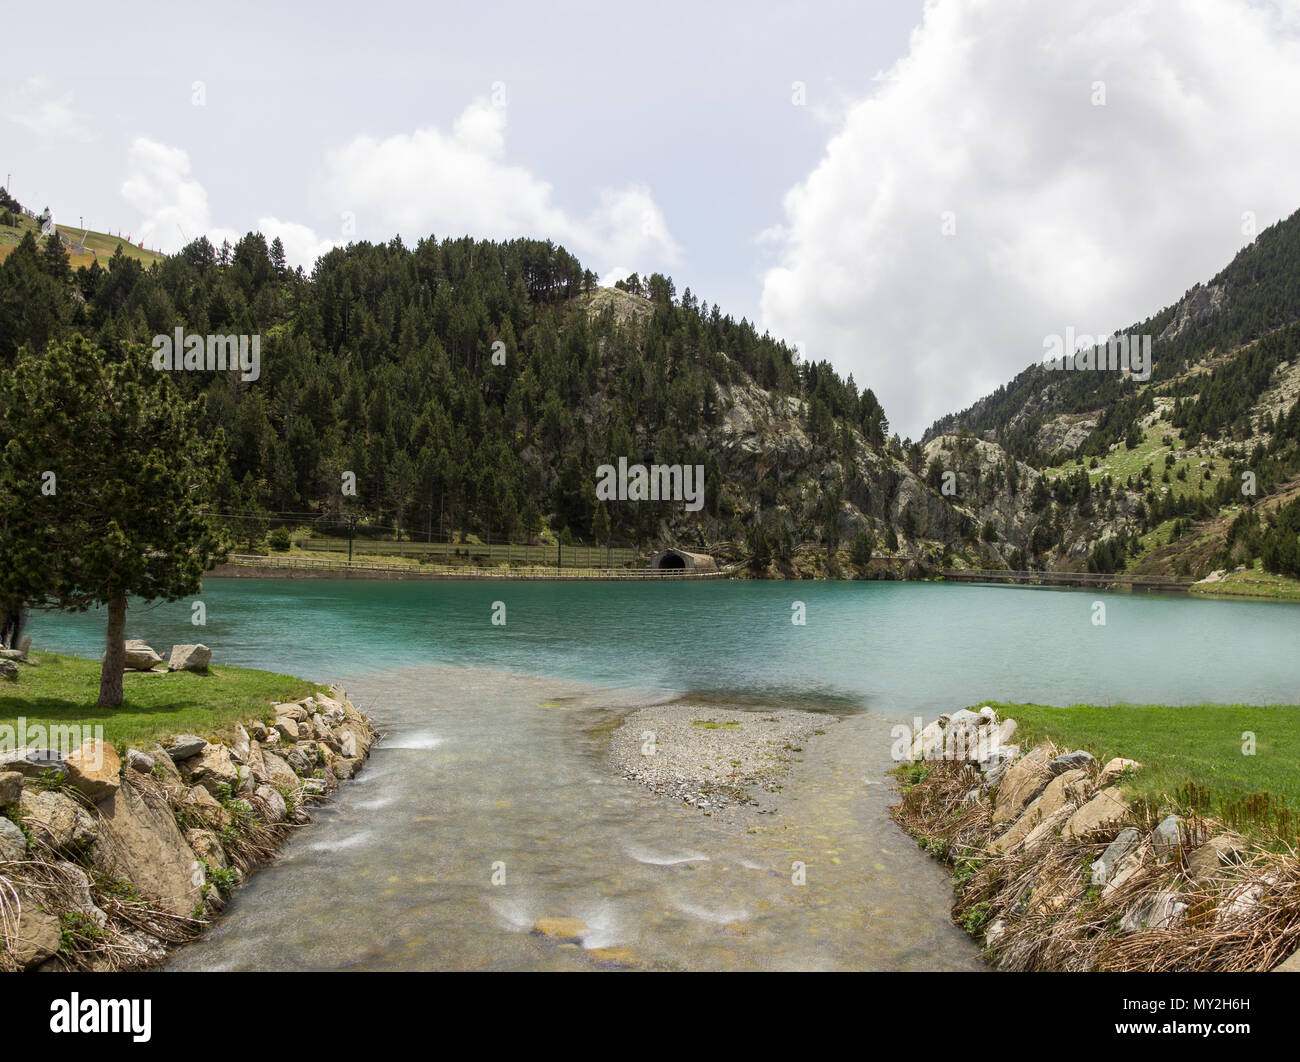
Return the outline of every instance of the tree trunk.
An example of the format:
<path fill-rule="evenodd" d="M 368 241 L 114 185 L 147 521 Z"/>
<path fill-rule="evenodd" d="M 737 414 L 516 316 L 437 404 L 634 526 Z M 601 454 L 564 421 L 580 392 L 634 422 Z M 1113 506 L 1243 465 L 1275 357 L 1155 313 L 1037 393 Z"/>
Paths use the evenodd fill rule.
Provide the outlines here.
<path fill-rule="evenodd" d="M 109 611 L 105 657 L 102 665 L 100 691 L 97 706 L 104 708 L 118 708 L 123 702 L 123 677 L 125 662 L 125 626 L 127 602 L 125 592 L 115 591 L 109 599 L 108 606 Z"/>

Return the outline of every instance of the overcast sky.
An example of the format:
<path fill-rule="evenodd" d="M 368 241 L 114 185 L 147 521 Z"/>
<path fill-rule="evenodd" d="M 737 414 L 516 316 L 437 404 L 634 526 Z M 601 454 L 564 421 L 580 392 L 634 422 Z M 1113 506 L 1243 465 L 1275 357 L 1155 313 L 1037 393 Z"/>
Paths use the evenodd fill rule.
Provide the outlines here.
<path fill-rule="evenodd" d="M 7 46 L 0 74 L 0 163 L 23 203 L 172 252 L 200 233 L 234 239 L 251 228 L 282 238 L 292 260 L 309 268 L 319 252 L 352 239 L 537 236 L 561 241 L 608 282 L 633 270 L 670 272 L 678 285 L 793 342 L 875 390 L 899 433 L 917 437 L 936 416 L 964 407 L 1042 356 L 1046 335 L 1109 332 L 1146 317 L 1216 271 L 1259 230 L 1300 207 L 1300 0 L 1071 0 L 889 0 L 853 3 L 459 4 L 185 4 L 47 4 L 23 23 L 28 46 Z"/>

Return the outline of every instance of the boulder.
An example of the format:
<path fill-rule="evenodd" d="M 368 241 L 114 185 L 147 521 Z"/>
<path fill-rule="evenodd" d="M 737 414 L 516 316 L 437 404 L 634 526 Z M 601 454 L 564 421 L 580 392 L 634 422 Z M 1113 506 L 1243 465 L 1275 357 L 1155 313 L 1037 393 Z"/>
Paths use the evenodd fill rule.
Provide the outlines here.
<path fill-rule="evenodd" d="M 151 670 L 162 662 L 162 658 L 156 651 L 141 640 L 134 639 L 125 641 L 125 668 L 129 670 Z"/>
<path fill-rule="evenodd" d="M 233 760 L 227 747 L 220 744 L 207 744 L 199 756 L 186 761 L 189 781 L 202 786 L 210 792 L 214 797 L 220 794 L 222 787 L 226 787 L 231 794 L 238 789 L 240 781 L 239 769 Z"/>
<path fill-rule="evenodd" d="M 305 709 L 299 703 L 279 703 L 272 706 L 273 710 L 277 718 L 290 718 L 297 722 L 306 722 L 309 717 Z"/>
<path fill-rule="evenodd" d="M 287 787 L 293 791 L 297 791 L 300 785 L 298 776 L 284 759 L 275 753 L 264 750 L 263 755 L 266 771 L 271 785 L 278 787 Z"/>
<path fill-rule="evenodd" d="M 284 741 L 291 743 L 297 742 L 300 738 L 300 729 L 298 721 L 289 716 L 282 716 L 277 718 L 274 724 L 274 728 L 281 736 Z"/>
<path fill-rule="evenodd" d="M 1142 855 L 1140 850 L 1135 850 L 1122 858 L 1116 865 L 1111 878 L 1104 887 L 1103 895 L 1107 897 L 1120 888 L 1142 868 Z"/>
<path fill-rule="evenodd" d="M 176 736 L 164 749 L 173 761 L 183 761 L 198 755 L 207 747 L 208 743 L 204 738 L 191 734 Z"/>
<path fill-rule="evenodd" d="M 179 771 L 172 758 L 161 745 L 156 745 L 147 753 L 153 760 L 156 768 L 161 771 L 164 783 L 179 786 L 184 784 Z"/>
<path fill-rule="evenodd" d="M 1102 769 L 1096 781 L 1099 789 L 1113 784 L 1130 771 L 1135 771 L 1141 766 L 1137 761 L 1117 757 L 1108 761 Z"/>
<path fill-rule="evenodd" d="M 168 662 L 168 670 L 173 672 L 182 670 L 191 671 L 206 671 L 211 659 L 211 649 L 201 644 L 181 644 L 172 646 Z"/>
<path fill-rule="evenodd" d="M 1051 760 L 1048 767 L 1054 775 L 1060 775 L 1072 770 L 1091 767 L 1097 761 L 1091 754 L 1083 750 L 1078 750 L 1060 755 Z"/>
<path fill-rule="evenodd" d="M 1075 769 L 1055 777 L 1044 789 L 1042 793 L 1029 804 L 1008 830 L 990 845 L 990 850 L 996 854 L 1003 854 L 1017 847 L 1038 825 L 1074 803 L 1083 799 L 1088 773 L 1081 769 Z"/>
<path fill-rule="evenodd" d="M 61 921 L 54 914 L 38 909 L 35 900 L 29 895 L 20 896 L 21 909 L 7 953 L 22 970 L 32 969 L 56 954 L 61 944 Z"/>
<path fill-rule="evenodd" d="M 339 738 L 341 755 L 348 758 L 366 758 L 374 741 L 371 730 L 362 722 L 349 720 L 341 724 L 337 732 Z"/>
<path fill-rule="evenodd" d="M 940 758 L 943 745 L 943 727 L 937 720 L 926 726 L 915 736 L 911 751 L 911 760 L 927 760 Z M 339 738 L 347 750 L 347 740 L 341 731 Z M 356 756 L 356 751 L 350 752 L 345 751 L 344 755 Z M 351 744 L 355 750 L 355 738 Z"/>
<path fill-rule="evenodd" d="M 0 863 L 8 861 L 18 861 L 25 858 L 27 840 L 22 831 L 16 824 L 6 817 L 0 816 Z"/>
<path fill-rule="evenodd" d="M 266 742 L 268 733 L 266 724 L 258 719 L 249 724 L 248 730 L 252 739 L 258 742 Z"/>
<path fill-rule="evenodd" d="M 303 745 L 293 745 L 285 751 L 285 759 L 293 771 L 300 776 L 309 776 L 315 768 L 315 762 L 314 758 Z"/>
<path fill-rule="evenodd" d="M 1027 805 L 1042 792 L 1052 777 L 1047 765 L 1050 757 L 1049 749 L 1040 745 L 1008 768 L 1000 781 L 992 819 L 994 823 L 1010 821 L 1018 817 Z"/>
<path fill-rule="evenodd" d="M 67 778 L 68 770 L 57 750 L 38 749 L 25 746 L 8 752 L 0 751 L 0 773 L 18 773 L 28 779 L 42 779 L 51 772 L 61 781 Z"/>
<path fill-rule="evenodd" d="M 184 837 L 198 859 L 202 860 L 210 870 L 227 868 L 228 862 L 224 849 L 216 832 L 202 828 L 189 828 L 184 831 Z"/>
<path fill-rule="evenodd" d="M 67 861 L 62 861 L 56 864 L 62 872 L 70 893 L 70 907 L 73 912 L 84 915 L 92 919 L 98 926 L 103 927 L 107 921 L 107 915 L 94 903 L 90 879 L 83 869 L 75 864 Z"/>
<path fill-rule="evenodd" d="M 155 767 L 155 758 L 135 748 L 127 748 L 127 763 L 130 768 L 142 774 L 152 775 Z"/>
<path fill-rule="evenodd" d="M 210 822 L 217 822 L 224 826 L 231 823 L 231 816 L 221 803 L 206 789 L 200 785 L 195 785 L 188 792 L 183 804 L 195 809 L 201 821 Z"/>
<path fill-rule="evenodd" d="M 262 805 L 264 810 L 263 818 L 267 823 L 274 824 L 280 823 L 287 817 L 288 809 L 285 800 L 278 790 L 268 785 L 263 785 L 256 788 L 255 795 Z"/>
<path fill-rule="evenodd" d="M 23 787 L 23 773 L 15 771 L 0 772 L 0 809 L 18 801 Z"/>
<path fill-rule="evenodd" d="M 64 762 L 68 769 L 70 782 L 94 805 L 117 791 L 121 770 L 121 762 L 113 746 L 98 739 L 92 739 L 66 756 Z"/>
<path fill-rule="evenodd" d="M 1130 806 L 1110 788 L 1098 791 L 1086 804 L 1075 811 L 1062 830 L 1062 837 L 1066 840 L 1090 840 L 1116 831 L 1116 827 L 1122 826 L 1130 816 Z"/>
<path fill-rule="evenodd" d="M 1192 852 L 1187 860 L 1188 873 L 1193 881 L 1209 884 L 1226 878 L 1225 869 L 1242 863 L 1249 847 L 1244 838 L 1233 834 L 1225 833 L 1212 838 Z"/>
<path fill-rule="evenodd" d="M 1176 814 L 1170 814 L 1151 832 L 1151 840 L 1154 853 L 1162 862 L 1176 858 L 1184 847 L 1190 847 L 1201 843 L 1204 839 L 1204 827 L 1193 827 Z"/>
<path fill-rule="evenodd" d="M 48 790 L 37 787 L 28 787 L 23 790 L 19 802 L 24 824 L 35 841 L 42 842 L 55 850 L 72 850 L 94 846 L 100 841 L 100 830 L 93 816 L 78 802 L 56 790 Z"/>
<path fill-rule="evenodd" d="M 12 681 L 17 681 L 20 668 L 13 660 L 5 658 L 0 658 L 0 678 Z"/>
<path fill-rule="evenodd" d="M 248 764 L 251 747 L 251 739 L 247 731 L 242 725 L 236 724 L 233 739 L 229 747 L 231 758 L 238 764 Z"/>
<path fill-rule="evenodd" d="M 122 784 L 115 794 L 99 805 L 103 828 L 106 861 L 117 875 L 132 883 L 140 895 L 156 902 L 174 914 L 187 917 L 192 915 L 202 896 L 203 875 L 195 854 L 178 827 L 172 810 L 162 797 L 147 789 L 138 789 L 129 781 Z"/>
<path fill-rule="evenodd" d="M 1016 720 L 1012 718 L 1008 718 L 1003 720 L 998 724 L 996 732 L 997 736 L 997 746 L 1004 747 L 1008 746 L 1014 737 L 1018 730 L 1018 724 Z"/>
<path fill-rule="evenodd" d="M 1134 932 L 1146 929 L 1160 929 L 1172 927 L 1180 921 L 1188 905 L 1174 894 L 1167 892 L 1160 892 L 1138 904 L 1124 915 L 1120 922 L 1119 929 L 1124 932 Z"/>
<path fill-rule="evenodd" d="M 1272 972 L 1300 972 L 1300 950 L 1297 950 L 1287 959 L 1273 968 Z"/>
<path fill-rule="evenodd" d="M 1120 862 L 1136 849 L 1141 839 L 1139 831 L 1131 826 L 1121 831 L 1100 856 L 1091 866 L 1091 880 L 1093 885 L 1106 885 L 1111 881 Z"/>

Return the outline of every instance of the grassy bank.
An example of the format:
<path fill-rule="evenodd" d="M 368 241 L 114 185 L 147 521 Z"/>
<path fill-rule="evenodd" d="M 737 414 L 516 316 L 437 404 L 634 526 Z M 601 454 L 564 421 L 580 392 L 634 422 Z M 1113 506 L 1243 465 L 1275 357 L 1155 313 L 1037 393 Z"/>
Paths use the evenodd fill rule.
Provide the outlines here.
<path fill-rule="evenodd" d="M 127 672 L 124 676 L 124 703 L 119 709 L 96 708 L 101 666 L 99 661 L 51 654 L 33 654 L 37 667 L 20 666 L 18 681 L 0 681 L 0 725 L 16 726 L 22 716 L 29 730 L 33 725 L 61 725 L 102 726 L 104 739 L 121 747 L 148 745 L 178 733 L 194 733 L 212 740 L 230 739 L 235 724 L 257 718 L 269 718 L 271 703 L 295 699 L 321 691 L 323 687 L 301 679 L 265 671 L 228 667 L 212 667 L 207 674 L 180 672 L 165 674 Z"/>
<path fill-rule="evenodd" d="M 1204 705 L 1075 705 L 1065 708 L 1040 705 L 991 702 L 1000 716 L 1016 718 L 1021 728 L 1015 740 L 1025 747 L 1047 738 L 1070 748 L 1084 748 L 1103 762 L 1118 755 L 1145 765 L 1128 786 L 1146 801 L 1209 814 L 1245 831 L 1272 834 L 1294 842 L 1300 822 L 1295 810 L 1300 808 L 1300 706 Z M 1242 750 L 1249 748 L 1248 734 L 1253 736 L 1253 755 Z"/>

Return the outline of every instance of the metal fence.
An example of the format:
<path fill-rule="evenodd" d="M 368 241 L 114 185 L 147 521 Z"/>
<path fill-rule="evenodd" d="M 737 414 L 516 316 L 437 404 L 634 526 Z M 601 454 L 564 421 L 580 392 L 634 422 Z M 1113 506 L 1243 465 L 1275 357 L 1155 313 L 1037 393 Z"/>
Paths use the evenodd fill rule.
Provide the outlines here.
<path fill-rule="evenodd" d="M 350 550 L 347 536 L 294 536 L 294 546 L 304 551 L 346 555 L 394 556 L 425 564 L 459 564 L 483 566 L 499 565 L 602 569 L 637 567 L 640 559 L 637 549 L 628 545 L 546 544 L 530 544 L 506 542 L 431 542 L 404 540 L 399 541 L 353 537 Z"/>

